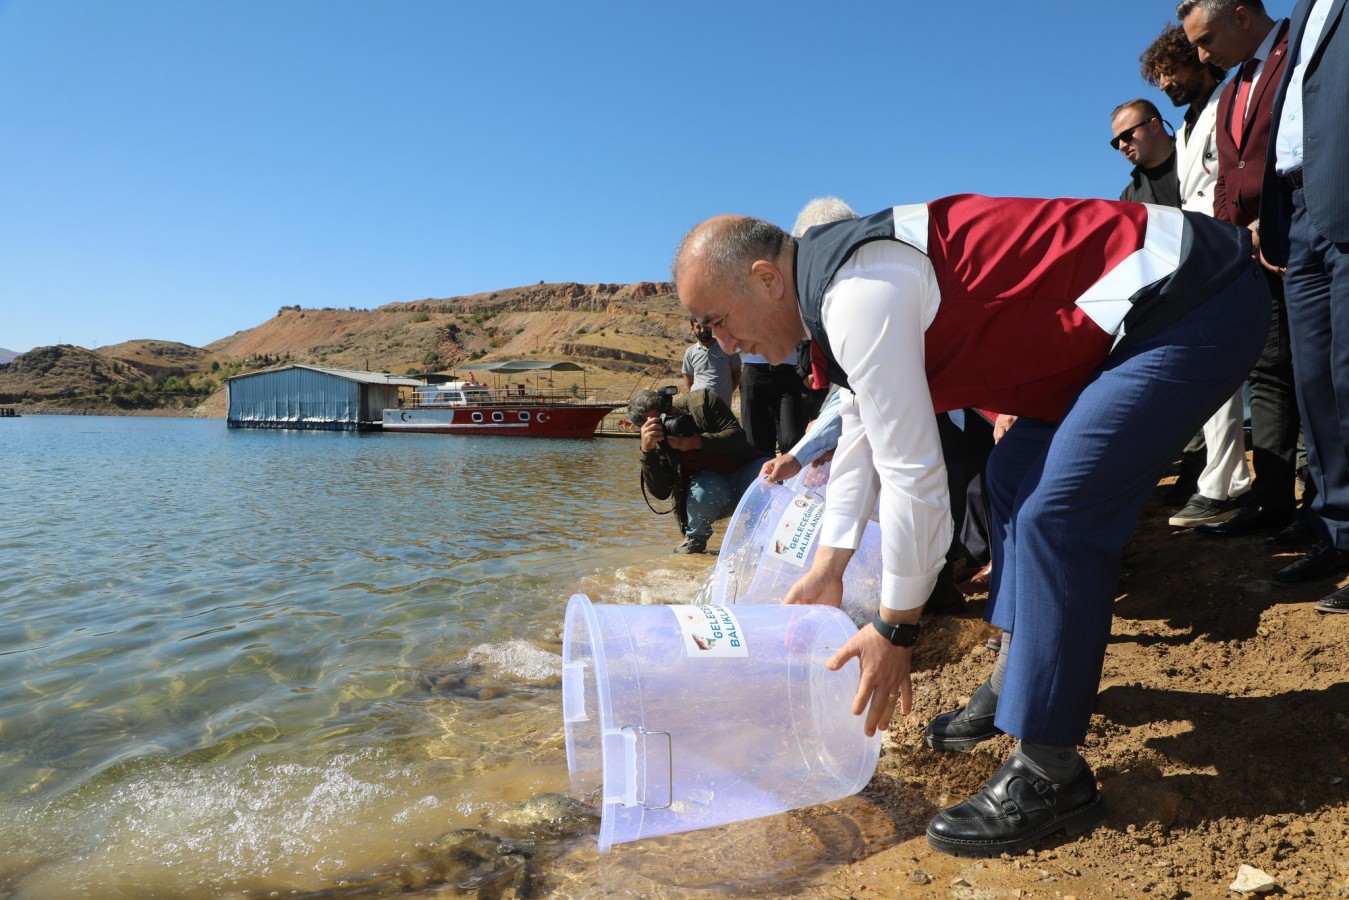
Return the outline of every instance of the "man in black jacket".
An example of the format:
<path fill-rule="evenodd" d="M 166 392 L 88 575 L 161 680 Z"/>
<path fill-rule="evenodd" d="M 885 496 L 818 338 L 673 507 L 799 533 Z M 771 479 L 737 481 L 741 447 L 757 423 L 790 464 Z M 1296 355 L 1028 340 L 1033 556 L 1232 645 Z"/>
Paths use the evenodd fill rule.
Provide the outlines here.
<path fill-rule="evenodd" d="M 644 490 L 661 501 L 675 495 L 675 502 L 685 540 L 674 553 L 704 553 L 715 520 L 731 515 L 743 493 L 754 482 L 766 457 L 760 456 L 747 439 L 731 408 L 713 390 L 701 389 L 669 398 L 654 390 L 637 391 L 629 405 L 629 419 L 641 428 L 641 477 Z M 664 413 L 662 400 L 670 400 Z"/>
<path fill-rule="evenodd" d="M 1165 124 L 1154 104 L 1144 99 L 1135 99 L 1122 104 L 1112 112 L 1111 123 L 1112 137 L 1110 142 L 1134 167 L 1129 185 L 1122 191 L 1119 199 L 1177 207 L 1182 206 L 1176 162 L 1175 139 L 1166 131 Z"/>

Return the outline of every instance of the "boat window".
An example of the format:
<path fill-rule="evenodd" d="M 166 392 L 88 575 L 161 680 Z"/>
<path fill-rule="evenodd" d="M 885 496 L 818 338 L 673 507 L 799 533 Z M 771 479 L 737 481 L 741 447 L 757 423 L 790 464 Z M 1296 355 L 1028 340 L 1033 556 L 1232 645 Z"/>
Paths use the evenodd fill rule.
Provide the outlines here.
<path fill-rule="evenodd" d="M 530 413 L 527 411 L 521 411 L 518 413 L 518 417 L 521 422 L 528 422 L 530 418 Z"/>
<path fill-rule="evenodd" d="M 503 413 L 499 411 L 492 412 L 492 420 L 495 422 L 504 422 L 504 417 Z"/>
<path fill-rule="evenodd" d="M 483 413 L 474 411 L 472 414 L 472 421 L 476 423 L 482 423 L 484 420 Z"/>

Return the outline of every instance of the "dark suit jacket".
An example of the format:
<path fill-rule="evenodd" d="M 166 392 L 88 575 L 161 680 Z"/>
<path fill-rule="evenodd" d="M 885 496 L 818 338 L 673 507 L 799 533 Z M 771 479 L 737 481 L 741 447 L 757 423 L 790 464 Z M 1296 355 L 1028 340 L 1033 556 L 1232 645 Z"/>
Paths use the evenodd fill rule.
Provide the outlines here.
<path fill-rule="evenodd" d="M 1346 12 L 1346 0 L 1334 0 L 1324 30 L 1304 74 L 1303 89 L 1304 167 L 1304 199 L 1310 219 L 1320 233 L 1336 243 L 1349 242 L 1349 139 L 1345 138 L 1346 113 L 1349 109 L 1349 16 Z M 1276 265 L 1286 265 L 1288 250 L 1287 241 L 1291 212 L 1291 195 L 1274 173 L 1274 143 L 1270 140 L 1264 172 L 1264 189 L 1261 202 L 1261 249 L 1267 260 Z M 1296 58 L 1312 0 L 1300 0 L 1292 13 L 1289 39 L 1290 59 Z M 1273 109 L 1273 121 L 1278 124 L 1288 84 L 1295 63 L 1290 61 L 1280 82 Z"/>
<path fill-rule="evenodd" d="M 1259 217 L 1266 153 L 1269 143 L 1274 99 L 1284 75 L 1288 43 L 1288 24 L 1285 20 L 1277 25 L 1278 35 L 1257 84 L 1253 88 L 1249 103 L 1250 115 L 1245 124 L 1243 143 L 1239 151 L 1230 128 L 1232 109 L 1240 79 L 1240 69 L 1224 88 L 1218 105 L 1216 137 L 1219 165 L 1215 193 L 1214 217 L 1239 226 L 1247 226 Z"/>

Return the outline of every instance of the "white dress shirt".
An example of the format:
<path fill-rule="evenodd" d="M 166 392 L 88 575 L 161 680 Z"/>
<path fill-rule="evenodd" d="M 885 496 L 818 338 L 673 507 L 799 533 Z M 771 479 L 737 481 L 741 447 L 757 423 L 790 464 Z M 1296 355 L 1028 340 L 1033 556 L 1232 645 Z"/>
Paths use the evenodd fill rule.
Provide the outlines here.
<path fill-rule="evenodd" d="M 1275 138 L 1275 172 L 1281 176 L 1303 167 L 1303 135 L 1302 88 L 1308 62 L 1314 54 L 1328 17 L 1333 0 L 1315 0 L 1310 10 L 1308 19 L 1297 51 L 1296 62 L 1287 88 Z"/>
<path fill-rule="evenodd" d="M 836 274 L 824 297 L 821 317 L 836 359 L 848 375 L 851 392 L 841 398 L 842 432 L 832 465 L 828 504 L 821 530 L 823 546 L 857 549 L 878 496 L 882 539 L 881 604 L 895 610 L 914 609 L 924 604 L 943 565 L 952 535 L 946 472 L 924 365 L 924 332 L 935 316 L 941 297 L 932 265 L 924 254 L 899 242 L 875 241 L 862 246 Z"/>

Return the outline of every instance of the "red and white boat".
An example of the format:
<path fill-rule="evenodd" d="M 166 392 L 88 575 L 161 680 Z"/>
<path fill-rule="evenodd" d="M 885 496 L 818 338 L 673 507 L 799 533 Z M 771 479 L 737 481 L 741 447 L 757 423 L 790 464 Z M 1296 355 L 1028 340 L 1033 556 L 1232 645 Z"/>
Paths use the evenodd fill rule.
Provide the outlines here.
<path fill-rule="evenodd" d="M 445 381 L 414 390 L 399 408 L 383 410 L 382 425 L 384 431 L 395 432 L 570 438 L 591 438 L 606 415 L 623 405 L 623 401 L 610 402 L 591 396 L 584 390 L 567 390 L 527 385 L 523 383 L 492 386 L 473 380 Z M 534 371 L 581 371 L 580 367 L 570 363 L 529 362 L 487 364 L 480 368 L 498 375 Z"/>

